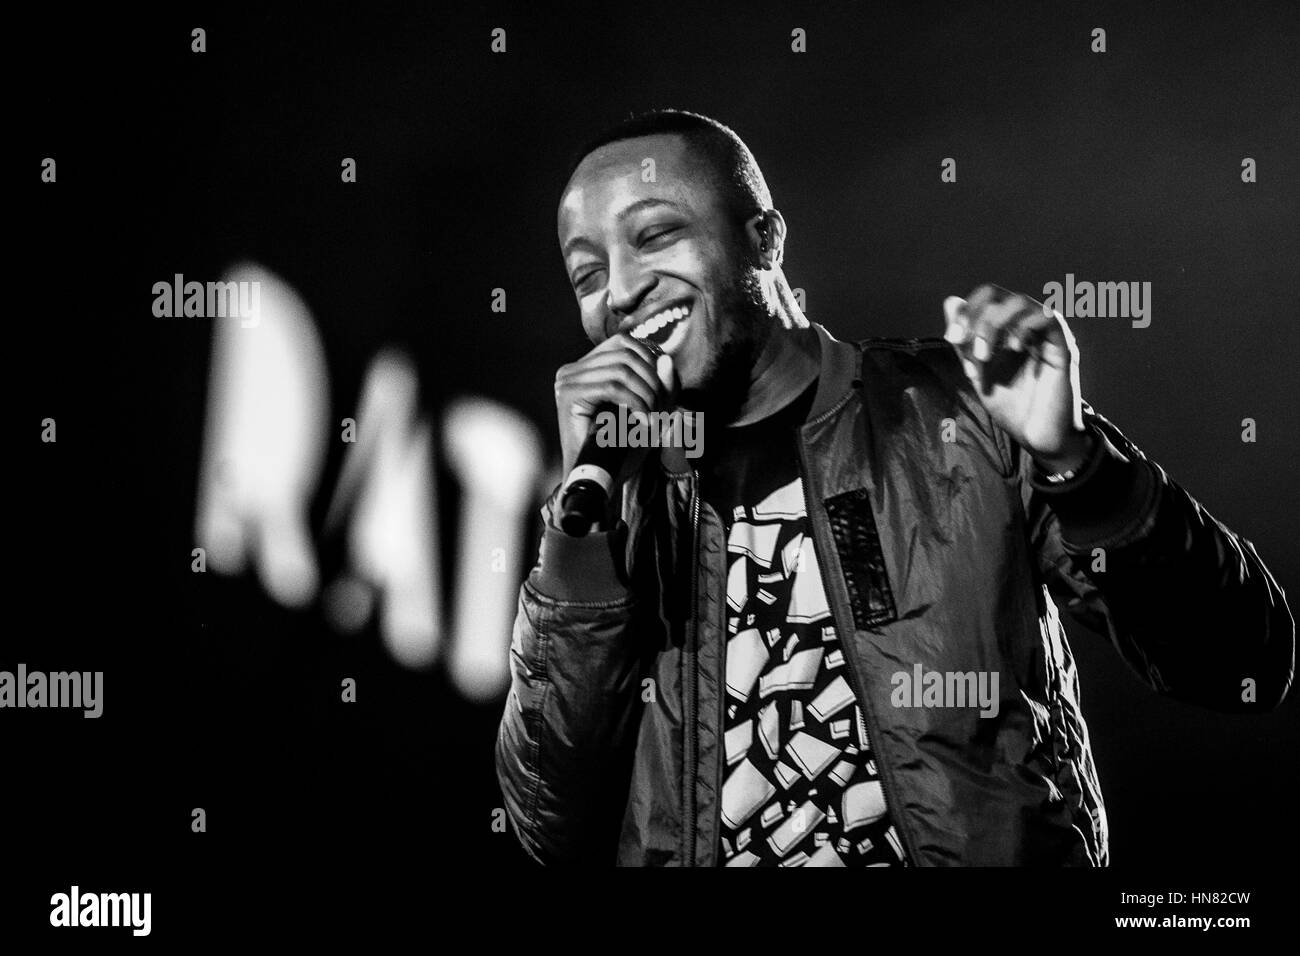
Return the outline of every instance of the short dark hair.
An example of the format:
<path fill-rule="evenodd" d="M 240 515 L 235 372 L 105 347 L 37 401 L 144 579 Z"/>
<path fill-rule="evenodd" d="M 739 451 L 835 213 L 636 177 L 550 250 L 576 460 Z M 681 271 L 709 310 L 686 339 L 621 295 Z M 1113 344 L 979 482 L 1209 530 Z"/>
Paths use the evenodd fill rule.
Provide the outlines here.
<path fill-rule="evenodd" d="M 664 108 L 647 111 L 632 115 L 608 128 L 586 143 L 572 158 L 569 164 L 566 184 L 583 160 L 596 149 L 611 143 L 652 135 L 679 134 L 709 167 L 728 207 L 739 223 L 772 207 L 771 195 L 762 173 L 750 150 L 732 129 L 712 118 L 688 111 Z"/>

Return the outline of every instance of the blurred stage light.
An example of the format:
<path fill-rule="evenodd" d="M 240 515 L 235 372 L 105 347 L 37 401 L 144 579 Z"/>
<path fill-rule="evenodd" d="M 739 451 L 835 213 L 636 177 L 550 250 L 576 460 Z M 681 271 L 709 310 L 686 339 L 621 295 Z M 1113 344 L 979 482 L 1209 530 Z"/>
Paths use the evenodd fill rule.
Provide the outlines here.
<path fill-rule="evenodd" d="M 509 683 L 508 652 L 519 584 L 517 572 L 524 548 L 523 536 L 542 464 L 541 442 L 535 428 L 522 415 L 498 403 L 480 397 L 454 401 L 444 415 L 444 446 L 448 462 L 462 487 L 453 633 L 457 636 L 450 652 L 450 672 L 454 682 L 470 699 L 489 700 L 504 692 Z"/>
<path fill-rule="evenodd" d="M 266 591 L 281 604 L 303 608 L 314 599 L 318 586 L 318 570 L 307 524 L 307 504 L 318 482 L 325 449 L 326 362 L 310 311 L 293 289 L 277 276 L 257 264 L 241 264 L 228 271 L 222 281 L 261 283 L 257 313 L 251 321 L 217 320 L 214 328 L 208 404 L 196 518 L 196 538 L 212 569 L 222 574 L 240 574 L 251 560 Z"/>
<path fill-rule="evenodd" d="M 306 517 L 331 433 L 326 417 L 329 374 L 311 313 L 289 284 L 262 267 L 249 263 L 230 270 L 225 279 L 261 283 L 260 310 L 253 322 L 218 324 L 214 334 L 213 361 L 195 532 L 214 572 L 235 576 L 251 563 L 269 596 L 287 607 L 302 608 L 316 600 L 319 572 Z M 325 620 L 341 633 L 360 633 L 377 613 L 379 632 L 392 658 L 407 668 L 424 668 L 436 661 L 442 641 L 444 619 L 432 427 L 420 414 L 418 373 L 412 360 L 398 349 L 384 349 L 375 357 L 365 375 L 355 426 L 326 515 L 325 532 L 344 531 L 349 569 L 325 589 L 321 607 Z M 508 654 L 527 529 L 544 475 L 541 440 L 532 424 L 517 411 L 483 397 L 455 400 L 442 418 L 446 461 L 461 491 L 454 583 L 454 612 L 447 666 L 453 684 L 469 699 L 487 701 L 503 693 L 509 684 Z"/>

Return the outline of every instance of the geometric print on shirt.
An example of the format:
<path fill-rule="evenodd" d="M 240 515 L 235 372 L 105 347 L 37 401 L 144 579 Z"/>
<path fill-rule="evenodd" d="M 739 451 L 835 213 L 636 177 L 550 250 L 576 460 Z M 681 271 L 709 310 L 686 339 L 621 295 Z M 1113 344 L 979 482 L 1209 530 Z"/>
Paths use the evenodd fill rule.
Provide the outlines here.
<path fill-rule="evenodd" d="M 725 866 L 907 866 L 906 857 L 890 817 L 863 720 L 831 616 L 808 527 L 801 479 L 797 478 L 751 507 L 738 505 L 729 517 L 728 543 L 725 754 L 727 767 L 721 802 L 721 858 Z"/>

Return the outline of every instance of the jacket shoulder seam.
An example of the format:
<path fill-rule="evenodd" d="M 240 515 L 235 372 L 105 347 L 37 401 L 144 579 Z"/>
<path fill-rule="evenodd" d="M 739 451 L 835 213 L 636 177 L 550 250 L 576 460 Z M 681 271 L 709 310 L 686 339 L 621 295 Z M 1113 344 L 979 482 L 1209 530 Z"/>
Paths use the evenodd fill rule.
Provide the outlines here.
<path fill-rule="evenodd" d="M 885 363 L 901 362 L 904 356 L 926 356 L 920 360 L 935 375 L 944 390 L 956 398 L 966 413 L 989 438 L 993 445 L 1003 477 L 1010 478 L 1016 473 L 1016 464 L 1009 444 L 1010 439 L 982 406 L 956 360 L 951 343 L 940 337 L 871 337 L 859 340 L 857 344 L 864 356 L 869 352 L 890 356 Z M 963 399 L 962 392 L 970 393 Z"/>

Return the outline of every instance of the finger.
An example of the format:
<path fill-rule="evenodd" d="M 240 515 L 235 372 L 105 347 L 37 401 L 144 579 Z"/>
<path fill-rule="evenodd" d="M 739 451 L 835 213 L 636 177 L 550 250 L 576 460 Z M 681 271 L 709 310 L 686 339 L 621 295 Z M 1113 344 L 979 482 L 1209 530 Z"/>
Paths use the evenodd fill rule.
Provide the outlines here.
<path fill-rule="evenodd" d="M 1007 292 L 999 287 L 991 284 L 984 284 L 977 287 L 957 309 L 964 325 L 964 337 L 959 341 L 954 343 L 966 358 L 971 358 L 977 326 L 985 310 L 999 301 Z"/>
<path fill-rule="evenodd" d="M 616 341 L 621 342 L 624 347 L 623 353 L 634 357 L 638 367 L 642 367 L 651 372 L 656 368 L 659 356 L 664 353 L 656 347 L 652 347 L 650 343 L 637 340 L 626 332 L 616 336 Z"/>
<path fill-rule="evenodd" d="M 652 409 L 645 401 L 644 396 L 620 382 L 606 380 L 571 397 L 568 409 L 570 415 L 577 417 L 590 418 L 605 406 L 622 406 L 627 408 L 630 413 L 649 413 Z"/>
<path fill-rule="evenodd" d="M 1036 359 L 1054 367 L 1065 368 L 1077 353 L 1077 346 L 1072 332 L 1058 311 L 1041 308 L 1019 321 L 1015 331 L 1025 351 L 1033 355 Z"/>
<path fill-rule="evenodd" d="M 1038 309 L 1031 301 L 1022 295 L 1014 294 L 987 305 L 982 311 L 974 324 L 971 350 L 973 359 L 979 362 L 987 361 L 1003 348 L 1006 330 L 1020 318 Z"/>
<path fill-rule="evenodd" d="M 628 363 L 617 362 L 595 367 L 580 366 L 572 369 L 555 385 L 564 392 L 577 392 L 597 388 L 605 381 L 614 381 L 642 397 L 653 407 L 664 387 L 653 369 L 649 371 Z"/>
<path fill-rule="evenodd" d="M 584 358 L 565 367 L 563 374 L 570 375 L 590 369 L 609 369 L 623 367 L 635 372 L 653 385 L 657 380 L 655 373 L 657 358 L 645 359 L 640 354 L 627 350 L 618 349 L 599 354 L 593 352 Z"/>
<path fill-rule="evenodd" d="M 944 338 L 953 345 L 965 374 L 975 389 L 980 392 L 982 386 L 982 377 L 979 369 L 969 356 L 969 346 L 971 335 L 971 313 L 968 307 L 968 301 L 956 296 L 948 296 L 943 303 L 947 325 Z"/>
<path fill-rule="evenodd" d="M 632 396 L 635 400 L 621 402 L 648 412 L 654 409 L 658 403 L 660 384 L 657 378 L 652 386 L 624 365 L 607 368 L 582 370 L 574 373 L 561 385 L 560 396 L 561 402 L 581 405 L 584 411 L 592 408 L 604 401 L 621 401 L 609 398 L 612 392 Z"/>
<path fill-rule="evenodd" d="M 969 325 L 965 309 L 967 301 L 957 296 L 947 296 L 942 304 L 946 321 L 944 339 L 954 346 L 960 347 L 966 344 L 969 334 Z"/>
<path fill-rule="evenodd" d="M 968 316 L 973 322 L 988 305 L 995 303 L 1009 293 L 1005 290 L 995 285 L 986 283 L 979 286 L 967 297 L 966 306 Z"/>
<path fill-rule="evenodd" d="M 557 378 L 557 382 L 561 383 L 575 375 L 587 371 L 605 370 L 612 373 L 614 370 L 625 369 L 641 379 L 653 394 L 659 394 L 662 384 L 656 370 L 657 360 L 646 361 L 638 353 L 622 350 L 612 350 L 599 355 L 593 353 L 584 359 L 567 367 L 562 377 Z"/>
<path fill-rule="evenodd" d="M 650 365 L 654 364 L 655 356 L 647 344 L 634 338 L 628 333 L 620 333 L 605 339 L 588 354 L 593 355 L 622 350 L 631 352 L 636 354 Z"/>
<path fill-rule="evenodd" d="M 657 357 L 655 367 L 656 373 L 670 404 L 674 402 L 679 386 L 679 382 L 672 357 L 664 352 Z"/>
<path fill-rule="evenodd" d="M 981 373 L 986 387 L 991 388 L 1014 380 L 1028 362 L 1036 378 L 1045 367 L 1067 373 L 1077 358 L 1077 349 L 1072 334 L 1059 313 L 1046 314 L 1042 307 L 1021 310 L 1003 328 L 1004 344 L 988 361 L 981 363 Z"/>
<path fill-rule="evenodd" d="M 1027 362 L 1033 362 L 1035 366 L 1043 359 L 1037 345 L 1043 319 L 1042 309 L 1037 302 L 1023 295 L 1014 295 L 985 310 L 979 341 L 984 347 L 974 349 L 974 356 L 981 366 L 981 373 L 986 389 L 1011 382 L 1022 370 Z"/>

